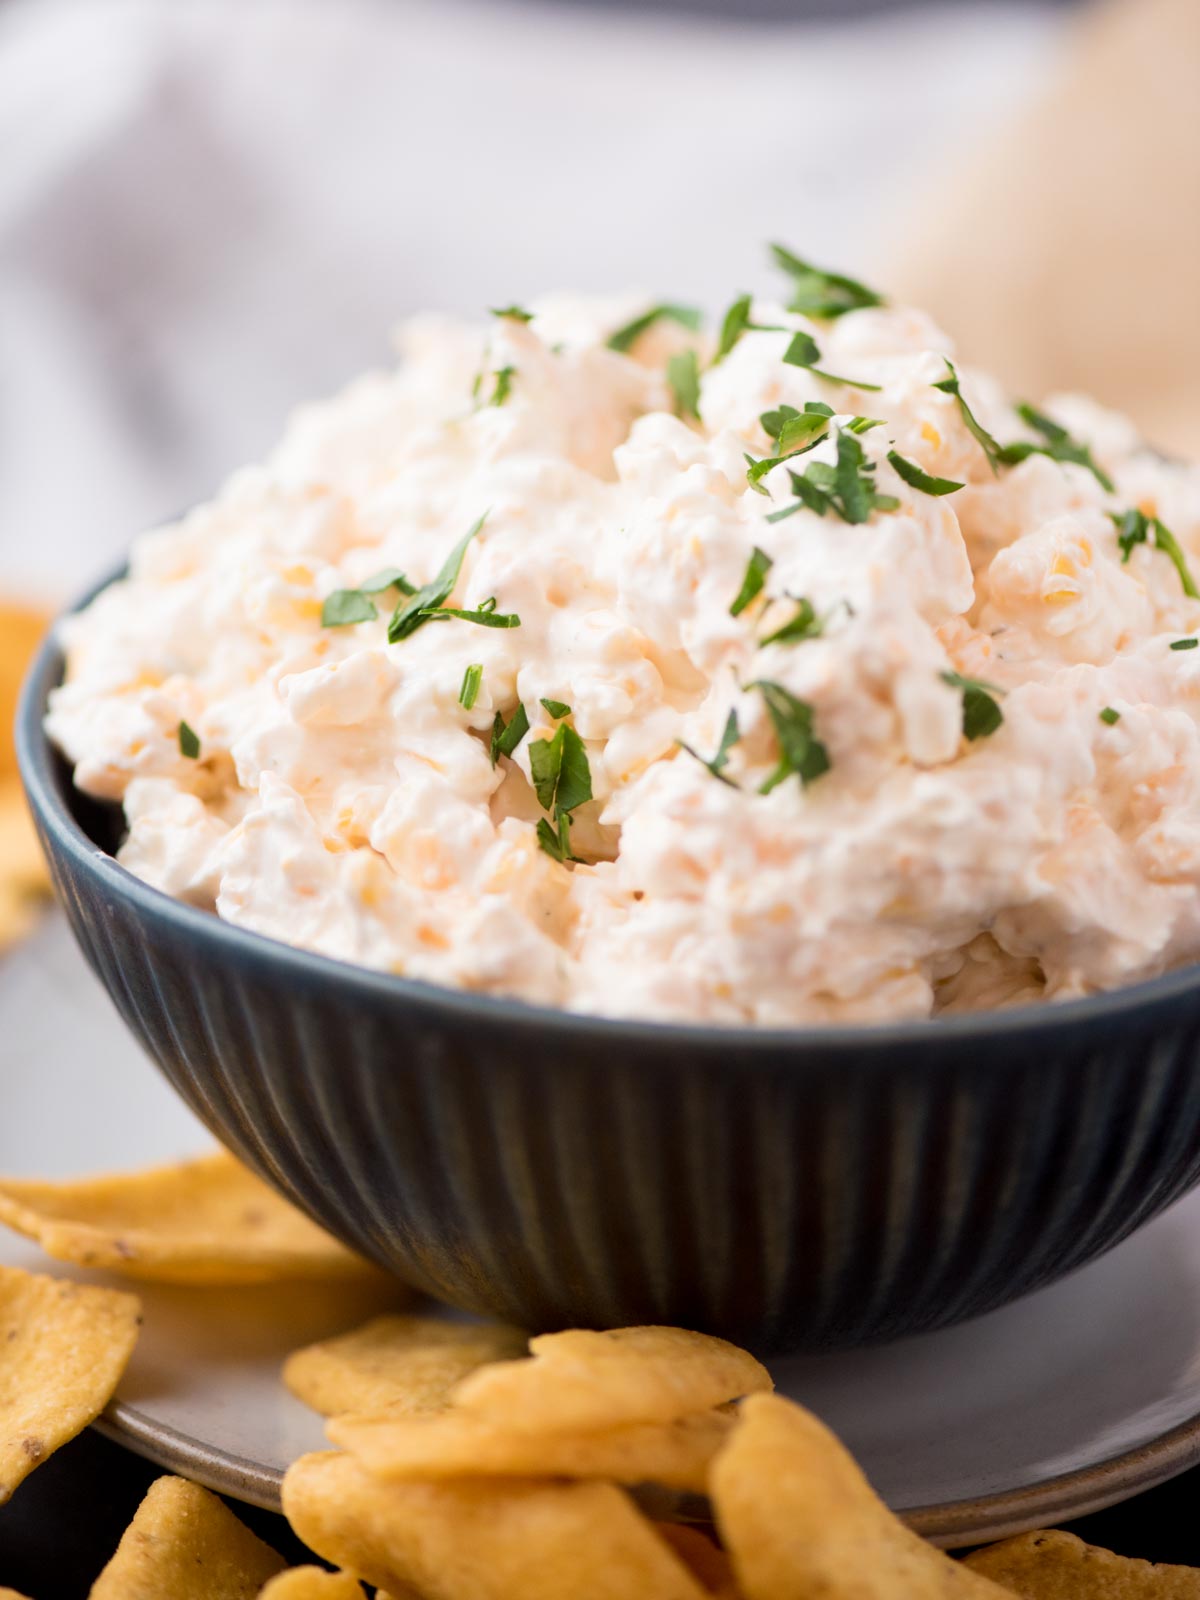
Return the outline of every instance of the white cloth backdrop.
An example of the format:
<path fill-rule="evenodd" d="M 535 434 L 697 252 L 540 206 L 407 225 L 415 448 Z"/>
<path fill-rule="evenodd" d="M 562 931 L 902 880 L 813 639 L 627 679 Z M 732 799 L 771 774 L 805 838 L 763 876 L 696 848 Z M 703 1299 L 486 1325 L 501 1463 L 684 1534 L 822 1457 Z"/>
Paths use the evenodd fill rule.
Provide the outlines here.
<path fill-rule="evenodd" d="M 642 287 L 718 307 L 733 291 L 765 282 L 759 241 L 782 236 L 810 254 L 866 273 L 888 260 L 927 174 L 1041 88 L 1058 65 L 1063 16 L 1028 5 L 955 5 L 839 24 L 729 24 L 636 12 L 477 0 L 0 0 L 0 588 L 53 601 L 76 590 L 114 558 L 132 532 L 209 493 L 226 472 L 271 444 L 290 405 L 388 357 L 387 330 L 399 315 L 424 306 L 475 311 L 550 288 Z"/>

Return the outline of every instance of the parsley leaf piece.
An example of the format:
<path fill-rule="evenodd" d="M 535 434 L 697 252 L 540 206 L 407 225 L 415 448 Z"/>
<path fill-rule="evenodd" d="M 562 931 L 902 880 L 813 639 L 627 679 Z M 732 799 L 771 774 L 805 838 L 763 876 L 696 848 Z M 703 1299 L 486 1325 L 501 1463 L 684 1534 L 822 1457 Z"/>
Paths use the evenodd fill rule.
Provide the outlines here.
<path fill-rule="evenodd" d="M 1003 459 L 1003 448 L 989 431 L 982 426 L 961 394 L 960 379 L 952 362 L 946 356 L 945 360 L 950 376 L 933 384 L 934 388 L 955 397 L 963 422 L 984 451 L 993 472 L 997 472 L 997 466 Z"/>
<path fill-rule="evenodd" d="M 809 370 L 818 378 L 824 381 L 849 386 L 868 391 L 879 392 L 882 386 L 861 380 L 839 376 L 820 369 L 815 364 L 820 358 L 820 351 L 815 341 L 806 332 L 798 331 L 794 335 L 783 356 L 784 363 Z"/>
<path fill-rule="evenodd" d="M 892 449 L 888 453 L 887 459 L 901 478 L 910 486 L 925 494 L 933 496 L 942 496 L 950 494 L 964 487 L 962 482 L 929 474 L 916 463 Z"/>
<path fill-rule="evenodd" d="M 1114 726 L 1120 719 L 1120 712 L 1111 706 L 1107 706 L 1098 713 L 1100 720 L 1108 726 Z"/>
<path fill-rule="evenodd" d="M 516 369 L 509 364 L 494 372 L 495 383 L 492 395 L 488 402 L 489 406 L 499 407 L 505 404 L 511 392 L 512 382 Z"/>
<path fill-rule="evenodd" d="M 1114 492 L 1115 486 L 1112 479 L 1092 458 L 1090 447 L 1072 438 L 1068 431 L 1031 405 L 1023 402 L 1015 408 L 1027 425 L 1043 435 L 1046 442 L 1042 444 L 1026 441 L 1017 441 L 1002 447 L 1000 458 L 1005 465 L 1014 465 L 1034 454 L 1040 454 L 1060 462 L 1070 462 L 1087 468 L 1106 492 Z"/>
<path fill-rule="evenodd" d="M 1200 598 L 1200 592 L 1189 570 L 1185 555 L 1174 536 L 1157 517 L 1153 521 L 1155 545 L 1172 561 L 1178 573 L 1184 593 L 1191 598 Z"/>
<path fill-rule="evenodd" d="M 830 419 L 835 415 L 834 410 L 823 402 L 815 401 L 807 401 L 801 413 L 794 407 L 783 402 L 778 408 L 760 414 L 759 421 L 765 432 L 773 439 L 778 439 L 783 432 L 786 424 L 801 416 L 818 417 Z M 803 437 L 805 430 L 792 429 L 792 434 Z"/>
<path fill-rule="evenodd" d="M 199 737 L 186 721 L 180 720 L 178 727 L 178 742 L 181 755 L 188 759 L 195 760 L 199 759 L 201 748 L 201 743 Z"/>
<path fill-rule="evenodd" d="M 1200 640 L 1195 637 L 1187 637 L 1174 641 L 1169 645 L 1169 649 L 1173 651 L 1186 651 L 1196 649 L 1200 644 Z"/>
<path fill-rule="evenodd" d="M 556 719 L 562 719 L 570 714 L 572 708 L 566 703 L 555 699 L 541 698 L 540 703 L 550 716 Z"/>
<path fill-rule="evenodd" d="M 496 712 L 493 724 L 489 750 L 491 763 L 494 768 L 500 756 L 511 757 L 529 730 L 530 723 L 523 704 L 519 704 L 511 719 L 506 725 L 501 712 Z"/>
<path fill-rule="evenodd" d="M 458 579 L 467 548 L 482 528 L 489 513 L 485 511 L 452 550 L 435 578 L 406 598 L 397 608 L 389 622 L 388 641 L 394 643 L 408 637 L 428 619 L 427 613 L 443 606 L 450 596 Z"/>
<path fill-rule="evenodd" d="M 886 304 L 884 297 L 857 280 L 845 275 L 821 269 L 778 243 L 770 245 L 774 261 L 793 279 L 793 296 L 788 309 L 820 319 L 831 320 L 852 311 Z"/>
<path fill-rule="evenodd" d="M 730 615 L 735 617 L 740 615 L 762 590 L 767 575 L 774 562 L 766 552 L 755 546 L 749 559 L 739 591 L 729 608 Z"/>
<path fill-rule="evenodd" d="M 776 643 L 790 643 L 821 636 L 823 629 L 823 623 L 809 599 L 795 596 L 797 610 L 789 621 L 760 640 L 760 646 Z"/>
<path fill-rule="evenodd" d="M 494 606 L 484 605 L 476 609 L 470 609 L 447 607 L 433 607 L 423 608 L 420 614 L 423 620 L 444 619 L 459 619 L 494 629 L 510 629 L 522 626 L 519 615 L 498 612 Z"/>
<path fill-rule="evenodd" d="M 589 763 L 583 741 L 573 727 L 564 722 L 559 725 L 552 739 L 534 741 L 529 749 L 531 774 L 539 802 L 545 811 L 572 811 L 593 797 Z"/>
<path fill-rule="evenodd" d="M 732 350 L 750 325 L 750 316 L 752 297 L 748 293 L 740 296 L 731 304 L 723 319 L 717 347 L 712 364 L 716 365 Z"/>
<path fill-rule="evenodd" d="M 862 416 L 857 416 L 845 425 L 848 431 L 857 435 L 861 435 L 883 425 L 883 419 L 875 419 Z"/>
<path fill-rule="evenodd" d="M 762 487 L 761 480 L 778 465 L 813 448 L 828 431 L 830 419 L 822 412 L 796 412 L 792 407 L 780 407 L 779 412 L 779 430 L 776 436 L 776 455 L 759 459 L 745 455 L 748 464 L 747 479 L 749 487 L 769 498 L 769 491 Z M 776 413 L 763 413 L 774 421 Z"/>
<path fill-rule="evenodd" d="M 345 589 L 335 591 L 328 596 L 323 603 L 321 614 L 321 627 L 326 628 L 347 626 L 371 620 L 378 616 L 377 608 L 371 599 L 360 589 Z"/>
<path fill-rule="evenodd" d="M 853 524 L 867 521 L 874 510 L 891 511 L 899 508 L 897 497 L 877 493 L 874 480 L 875 464 L 867 459 L 852 423 L 837 431 L 837 465 L 814 461 L 802 474 L 789 470 L 791 486 L 798 499 L 792 504 L 768 515 L 767 521 L 775 522 L 808 508 L 823 517 L 831 508 L 845 521 Z M 779 463 L 776 459 L 766 463 L 754 463 L 748 476 L 753 487 L 755 469 L 759 475 Z"/>
<path fill-rule="evenodd" d="M 519 305 L 514 304 L 506 307 L 495 307 L 489 308 L 492 315 L 499 319 L 508 319 L 527 324 L 533 320 L 533 314 Z"/>
<path fill-rule="evenodd" d="M 994 695 L 1004 693 L 993 685 L 967 677 L 953 671 L 943 671 L 940 675 L 945 683 L 962 691 L 962 722 L 963 734 L 969 742 L 993 734 L 1004 721 L 1000 706 Z"/>
<path fill-rule="evenodd" d="M 396 588 L 406 595 L 415 594 L 415 587 L 409 582 L 403 572 L 395 568 L 385 568 L 359 584 L 359 592 L 366 595 L 372 595 L 384 592 L 390 588 Z"/>
<path fill-rule="evenodd" d="M 468 711 L 472 709 L 476 703 L 481 685 L 483 674 L 483 668 L 482 664 L 477 663 L 468 665 L 465 670 L 459 693 L 459 703 Z"/>
<path fill-rule="evenodd" d="M 670 320 L 692 331 L 698 331 L 702 322 L 702 312 L 697 308 L 671 303 L 661 303 L 655 305 L 614 332 L 606 341 L 608 348 L 622 353 L 628 352 L 644 332 L 660 320 Z"/>
<path fill-rule="evenodd" d="M 582 859 L 572 853 L 570 841 L 570 820 L 568 812 L 560 808 L 557 814 L 557 831 L 553 828 L 548 820 L 544 818 L 538 820 L 536 831 L 537 840 L 543 851 L 559 862 L 565 864 L 570 861 L 578 861 Z"/>
<path fill-rule="evenodd" d="M 668 361 L 666 371 L 667 382 L 673 392 L 676 414 L 682 418 L 692 417 L 699 421 L 700 377 L 697 355 L 693 349 L 672 355 Z"/>
<path fill-rule="evenodd" d="M 726 722 L 717 751 L 711 760 L 705 758 L 689 744 L 681 740 L 677 741 L 680 747 L 709 770 L 711 774 L 726 785 L 735 788 L 739 786 L 724 774 L 724 769 L 728 763 L 728 752 L 739 741 L 740 735 L 737 713 L 736 709 L 731 709 Z"/>
<path fill-rule="evenodd" d="M 836 494 L 842 516 L 850 524 L 859 524 L 867 521 L 871 514 L 874 498 L 870 478 L 864 470 L 865 459 L 862 446 L 854 436 L 843 430 L 837 435 L 837 457 L 835 471 Z"/>
<path fill-rule="evenodd" d="M 763 696 L 781 749 L 780 764 L 760 787 L 760 793 L 767 794 L 790 776 L 795 775 L 805 787 L 829 770 L 831 765 L 826 748 L 815 736 L 813 731 L 814 715 L 811 705 L 797 698 L 781 685 L 769 680 L 758 680 L 746 687 L 759 689 Z"/>
<path fill-rule="evenodd" d="M 804 509 L 808 509 L 823 517 L 830 508 L 831 502 L 829 494 L 807 475 L 799 474 L 788 469 L 792 490 L 798 497 L 793 503 L 767 515 L 765 519 L 769 524 L 781 521 Z"/>
<path fill-rule="evenodd" d="M 1140 509 L 1132 508 L 1122 514 L 1108 513 L 1117 530 L 1122 562 L 1127 562 L 1135 546 L 1152 541 L 1154 546 L 1168 556 L 1177 570 L 1184 593 L 1191 598 L 1200 598 L 1200 592 L 1191 574 L 1184 552 L 1175 537 L 1160 519 L 1147 517 Z"/>

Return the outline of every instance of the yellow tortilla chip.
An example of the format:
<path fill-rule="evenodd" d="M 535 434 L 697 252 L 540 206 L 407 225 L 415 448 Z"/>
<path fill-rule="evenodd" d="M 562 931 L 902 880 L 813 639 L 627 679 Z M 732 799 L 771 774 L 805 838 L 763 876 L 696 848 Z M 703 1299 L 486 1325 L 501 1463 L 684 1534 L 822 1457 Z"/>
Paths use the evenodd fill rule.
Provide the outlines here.
<path fill-rule="evenodd" d="M 27 1598 L 11 1588 L 0 1587 L 0 1600 L 27 1600 Z"/>
<path fill-rule="evenodd" d="M 40 902 L 50 893 L 49 875 L 19 781 L 14 776 L 0 781 L 0 951 L 24 935 L 36 917 Z"/>
<path fill-rule="evenodd" d="M 7 602 L 0 602 L 0 777 L 16 773 L 13 730 L 20 688 L 30 661 L 49 624 L 49 618 L 37 610 Z"/>
<path fill-rule="evenodd" d="M 54 1258 L 146 1280 L 217 1286 L 257 1283 L 289 1278 L 333 1278 L 373 1271 L 226 1152 L 220 1151 L 193 1161 L 140 1171 L 59 1182 L 0 1178 L 0 1222 L 37 1241 Z"/>
<path fill-rule="evenodd" d="M 732 1567 L 728 1557 L 713 1540 L 696 1528 L 682 1524 L 656 1524 L 656 1530 L 697 1579 L 707 1594 L 718 1596 L 718 1600 L 738 1600 Z"/>
<path fill-rule="evenodd" d="M 766 1369 L 748 1353 L 720 1339 L 671 1327 L 633 1327 L 607 1331 L 573 1330 L 536 1337 L 530 1341 L 531 1359 L 480 1368 L 458 1385 L 453 1397 L 455 1405 L 523 1431 L 556 1433 L 599 1430 L 638 1423 L 669 1422 L 773 1386 Z"/>
<path fill-rule="evenodd" d="M 190 1600 L 254 1600 L 265 1582 L 286 1566 L 283 1560 L 244 1526 L 215 1495 L 181 1478 L 168 1476 L 153 1482 L 114 1554 L 90 1591 L 90 1600 Z"/>
<path fill-rule="evenodd" d="M 827 1428 L 803 1408 L 778 1396 L 755 1395 L 742 1404 L 740 1422 L 712 1467 L 709 1483 L 717 1524 L 744 1600 L 802 1600 L 811 1595 L 833 1600 L 1003 1600 L 1009 1593 L 941 1552 L 905 1527 L 879 1499 L 851 1456 Z"/>
<path fill-rule="evenodd" d="M 333 1442 L 353 1454 L 374 1475 L 389 1479 L 418 1480 L 489 1476 L 547 1476 L 609 1480 L 626 1484 L 652 1483 L 683 1491 L 705 1493 L 708 1466 L 735 1424 L 731 1415 L 710 1411 L 668 1423 L 636 1424 L 591 1432 L 533 1434 L 515 1431 L 506 1423 L 470 1412 L 451 1409 L 429 1416 L 398 1416 L 386 1413 L 341 1416 L 330 1423 L 328 1433 Z"/>
<path fill-rule="evenodd" d="M 415 1591 L 425 1600 L 603 1600 L 706 1600 L 705 1592 L 623 1491 L 606 1483 L 474 1480 L 439 1483 L 382 1483 L 347 1455 L 331 1453 L 305 1456 L 289 1469 L 283 1483 L 283 1508 L 297 1535 L 320 1555 L 397 1594 Z"/>
<path fill-rule="evenodd" d="M 0 1506 L 39 1463 L 83 1430 L 107 1405 L 134 1349 L 141 1315 L 140 1301 L 129 1293 L 65 1282 L 0 1265 Z"/>
<path fill-rule="evenodd" d="M 258 1600 L 365 1600 L 364 1592 L 358 1580 L 347 1572 L 331 1572 L 316 1566 L 305 1566 L 288 1570 L 271 1579 L 261 1591 Z"/>
<path fill-rule="evenodd" d="M 282 1373 L 286 1385 L 296 1397 L 322 1415 L 388 1410 L 400 1415 L 436 1412 L 447 1404 L 450 1391 L 466 1375 L 484 1364 L 525 1355 L 528 1335 L 501 1324 L 473 1324 L 404 1315 L 382 1315 L 345 1334 L 309 1346 L 289 1356 Z"/>
<path fill-rule="evenodd" d="M 1126 1558 L 1086 1543 L 1068 1532 L 1032 1532 L 977 1551 L 966 1559 L 965 1565 L 1026 1600 L 1130 1600 L 1200 1600 L 1200 1570 L 1173 1565 L 1156 1565 L 1146 1561 Z"/>

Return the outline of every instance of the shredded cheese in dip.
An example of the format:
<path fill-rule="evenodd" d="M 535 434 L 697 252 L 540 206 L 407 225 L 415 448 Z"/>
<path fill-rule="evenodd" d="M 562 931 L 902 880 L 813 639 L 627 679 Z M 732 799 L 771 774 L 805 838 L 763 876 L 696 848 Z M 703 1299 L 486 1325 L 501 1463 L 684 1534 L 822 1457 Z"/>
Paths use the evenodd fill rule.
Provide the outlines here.
<path fill-rule="evenodd" d="M 214 502 L 136 541 L 127 575 L 65 626 L 69 669 L 47 721 L 85 793 L 123 805 L 129 831 L 119 859 L 147 882 L 248 929 L 390 973 L 594 1013 L 770 1025 L 911 1016 L 1083 994 L 1154 975 L 1200 954 L 1200 651 L 1171 647 L 1200 633 L 1200 602 L 1185 593 L 1186 560 L 1200 564 L 1200 469 L 1164 462 L 1120 418 L 1076 398 L 1048 402 L 1050 416 L 1099 468 L 1036 452 L 994 467 L 967 418 L 1002 445 L 1047 441 L 984 374 L 960 367 L 961 400 L 947 388 L 949 343 L 922 313 L 880 305 L 820 321 L 756 300 L 749 330 L 715 363 L 716 339 L 660 316 L 621 352 L 606 342 L 646 301 L 561 299 L 475 327 L 427 316 L 404 328 L 399 370 L 363 378 L 333 401 L 299 411 L 271 459 L 236 475 Z M 368 620 L 322 626 L 328 598 L 394 569 L 420 589 L 483 515 L 441 609 L 519 617 L 519 626 L 432 615 L 389 644 L 389 616 L 408 601 L 402 588 L 371 592 Z M 810 450 L 748 482 L 748 464 L 778 450 L 760 418 L 817 401 L 836 412 Z M 828 497 L 845 437 L 874 509 L 849 522 Z M 559 728 L 593 798 L 555 801 L 553 741 Z M 783 359 L 797 330 L 817 341 L 819 370 L 879 387 L 829 380 Z M 699 422 L 666 377 L 697 354 Z M 896 469 L 888 454 L 961 488 L 931 494 Z M 521 708 L 530 725 L 509 756 L 491 746 Z M 799 505 L 788 474 L 813 468 L 818 492 Z M 808 601 L 814 626 L 766 644 Z M 1122 545 L 1119 520 L 1141 510 L 1143 538 Z M 1154 519 L 1178 541 L 1182 567 L 1154 539 Z M 972 693 L 990 731 L 963 732 Z M 753 559 L 763 583 L 733 615 Z"/>

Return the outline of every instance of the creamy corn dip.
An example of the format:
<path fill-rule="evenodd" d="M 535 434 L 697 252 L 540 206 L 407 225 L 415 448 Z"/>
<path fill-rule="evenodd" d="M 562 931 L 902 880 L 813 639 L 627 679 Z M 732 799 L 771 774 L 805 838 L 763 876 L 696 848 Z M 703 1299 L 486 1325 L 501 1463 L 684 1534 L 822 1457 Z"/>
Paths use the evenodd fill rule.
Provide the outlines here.
<path fill-rule="evenodd" d="M 1075 397 L 1017 408 L 986 375 L 954 362 L 951 344 L 927 317 L 784 253 L 781 300 L 739 299 L 710 333 L 691 310 L 637 299 L 545 298 L 471 324 L 423 316 L 402 329 L 400 365 L 296 414 L 272 457 L 235 475 L 213 502 L 135 542 L 128 574 L 64 626 L 69 668 L 47 721 L 83 792 L 125 807 L 124 865 L 147 882 L 250 930 L 391 973 L 593 1013 L 769 1025 L 907 1016 L 1074 996 L 1148 977 L 1200 954 L 1200 606 L 1200 469 L 1161 460 L 1122 418 Z"/>

